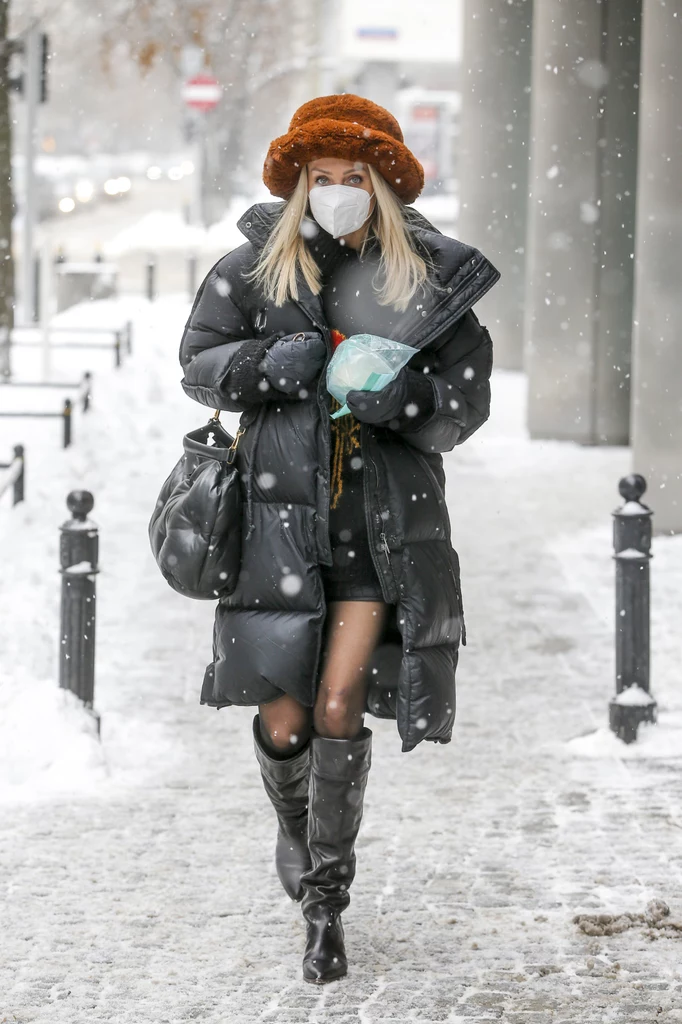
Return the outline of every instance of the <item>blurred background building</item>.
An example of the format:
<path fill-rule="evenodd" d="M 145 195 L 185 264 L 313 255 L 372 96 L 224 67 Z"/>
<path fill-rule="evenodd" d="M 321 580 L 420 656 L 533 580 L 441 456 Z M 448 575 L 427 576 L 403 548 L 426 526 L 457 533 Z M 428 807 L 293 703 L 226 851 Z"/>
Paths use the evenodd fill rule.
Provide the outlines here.
<path fill-rule="evenodd" d="M 49 99 L 38 111 L 35 139 L 37 179 L 32 212 L 44 220 L 37 237 L 71 248 L 100 245 L 121 260 L 123 277 L 140 275 L 144 251 L 163 236 L 160 213 L 173 209 L 178 252 L 196 242 L 203 262 L 239 240 L 229 226 L 251 200 L 264 197 L 259 174 L 268 140 L 284 131 L 295 106 L 314 95 L 354 90 L 394 110 L 426 171 L 426 187 L 417 207 L 440 228 L 480 248 L 502 271 L 502 281 L 476 308 L 494 337 L 497 368 L 526 371 L 528 383 L 528 427 L 532 437 L 570 440 L 587 445 L 632 445 L 634 468 L 646 476 L 655 495 L 658 530 L 682 531 L 682 378 L 680 257 L 682 253 L 682 0 L 387 0 L 113 0 L 105 6 L 81 0 L 11 0 L 9 33 L 19 39 L 35 24 L 49 37 Z M 26 98 L 13 98 L 16 223 L 22 222 Z M 192 81 L 195 97 L 215 84 L 219 98 L 209 110 L 187 106 Z M 136 249 L 121 238 L 153 212 L 158 217 Z M 177 274 L 169 255 L 165 287 L 176 288 Z"/>

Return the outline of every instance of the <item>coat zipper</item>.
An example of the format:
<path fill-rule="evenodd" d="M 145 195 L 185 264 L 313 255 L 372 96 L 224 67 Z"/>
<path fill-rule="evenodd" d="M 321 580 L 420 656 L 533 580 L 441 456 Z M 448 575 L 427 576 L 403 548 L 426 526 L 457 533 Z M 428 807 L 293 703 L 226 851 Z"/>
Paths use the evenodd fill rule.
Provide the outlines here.
<path fill-rule="evenodd" d="M 376 552 L 372 519 L 372 513 L 377 526 L 382 527 L 381 511 L 379 506 L 373 511 L 371 502 L 369 498 L 369 470 L 364 474 L 364 496 L 366 522 L 370 552 L 386 603 L 390 603 L 399 599 L 399 590 L 393 569 L 390 554 L 390 549 L 383 527 L 379 535 L 387 564 L 387 572 L 382 569 L 381 561 Z M 361 425 L 361 455 L 363 463 L 363 468 L 367 466 L 367 460 L 365 456 L 369 449 L 366 423 Z M 369 459 L 373 465 L 376 482 L 375 494 L 379 494 L 379 478 L 378 469 L 374 460 L 370 454 Z M 393 591 L 386 580 L 389 573 Z"/>
<path fill-rule="evenodd" d="M 423 467 L 429 478 L 438 503 L 443 513 L 447 525 L 448 537 L 448 542 L 452 547 L 451 534 L 451 521 L 443 492 L 431 467 L 422 455 L 416 450 L 412 450 L 412 454 Z M 466 632 L 461 585 L 453 566 L 449 557 L 448 565 L 454 584 L 462 622 L 462 646 L 466 646 Z"/>
<path fill-rule="evenodd" d="M 325 441 L 327 466 L 330 467 L 331 457 L 331 431 L 329 421 L 329 412 L 322 396 L 323 381 L 326 380 L 326 368 L 328 364 L 326 362 L 318 379 L 316 399 L 323 423 L 323 434 Z M 322 334 L 329 352 L 331 349 L 331 333 L 327 327 L 317 322 L 301 302 L 294 300 L 297 306 L 310 322 Z M 324 499 L 324 516 L 317 515 L 326 525 L 328 534 L 329 520 L 330 490 L 330 479 L 328 475 Z M 332 550 L 329 548 L 330 556 Z"/>

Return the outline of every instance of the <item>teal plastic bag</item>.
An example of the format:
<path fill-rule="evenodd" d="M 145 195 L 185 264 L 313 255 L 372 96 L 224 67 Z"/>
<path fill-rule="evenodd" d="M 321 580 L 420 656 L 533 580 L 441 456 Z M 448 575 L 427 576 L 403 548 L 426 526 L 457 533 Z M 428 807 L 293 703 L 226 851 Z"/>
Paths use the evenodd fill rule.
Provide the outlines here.
<path fill-rule="evenodd" d="M 352 390 L 380 391 L 395 378 L 417 349 L 406 344 L 369 334 L 358 334 L 347 338 L 338 345 L 327 367 L 327 388 L 336 400 L 343 403 L 342 408 L 331 414 L 332 420 L 352 412 L 345 403 L 347 393 Z"/>

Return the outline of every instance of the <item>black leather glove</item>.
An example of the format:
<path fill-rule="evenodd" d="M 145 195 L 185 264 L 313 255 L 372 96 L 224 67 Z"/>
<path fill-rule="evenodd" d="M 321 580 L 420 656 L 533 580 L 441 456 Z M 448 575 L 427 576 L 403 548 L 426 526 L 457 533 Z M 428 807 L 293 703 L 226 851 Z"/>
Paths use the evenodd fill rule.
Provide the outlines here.
<path fill-rule="evenodd" d="M 262 360 L 261 369 L 270 385 L 278 391 L 290 396 L 296 396 L 301 388 L 309 384 L 318 376 L 327 356 L 327 349 L 323 337 L 318 332 L 300 332 L 294 335 L 288 335 L 279 339 L 268 350 Z"/>
<path fill-rule="evenodd" d="M 355 417 L 364 422 L 407 432 L 418 429 L 436 412 L 436 401 L 433 386 L 425 374 L 403 367 L 394 380 L 379 391 L 352 390 L 347 393 L 346 403 Z"/>

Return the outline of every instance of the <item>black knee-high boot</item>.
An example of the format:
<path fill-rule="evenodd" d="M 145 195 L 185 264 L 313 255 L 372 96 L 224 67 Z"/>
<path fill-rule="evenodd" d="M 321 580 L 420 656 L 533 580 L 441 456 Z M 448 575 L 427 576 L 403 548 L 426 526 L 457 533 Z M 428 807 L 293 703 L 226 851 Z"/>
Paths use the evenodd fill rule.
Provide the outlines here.
<path fill-rule="evenodd" d="M 290 758 L 282 759 L 273 758 L 266 750 L 261 739 L 259 716 L 255 715 L 253 723 L 254 746 L 265 790 L 277 814 L 278 826 L 276 849 L 276 865 L 278 876 L 287 894 L 295 901 L 300 901 L 304 895 L 300 877 L 310 866 L 307 837 L 308 823 L 309 775 L 310 744 Z"/>
<path fill-rule="evenodd" d="M 307 924 L 307 941 L 303 964 L 303 976 L 306 981 L 322 984 L 344 976 L 348 972 L 343 928 L 340 916 L 350 902 L 349 889 L 355 875 L 356 862 L 354 847 L 362 818 L 364 793 L 371 762 L 371 731 L 365 727 L 355 740 L 330 739 L 314 735 L 311 745 L 308 846 L 312 865 L 302 877 L 304 892 L 302 908 Z"/>

